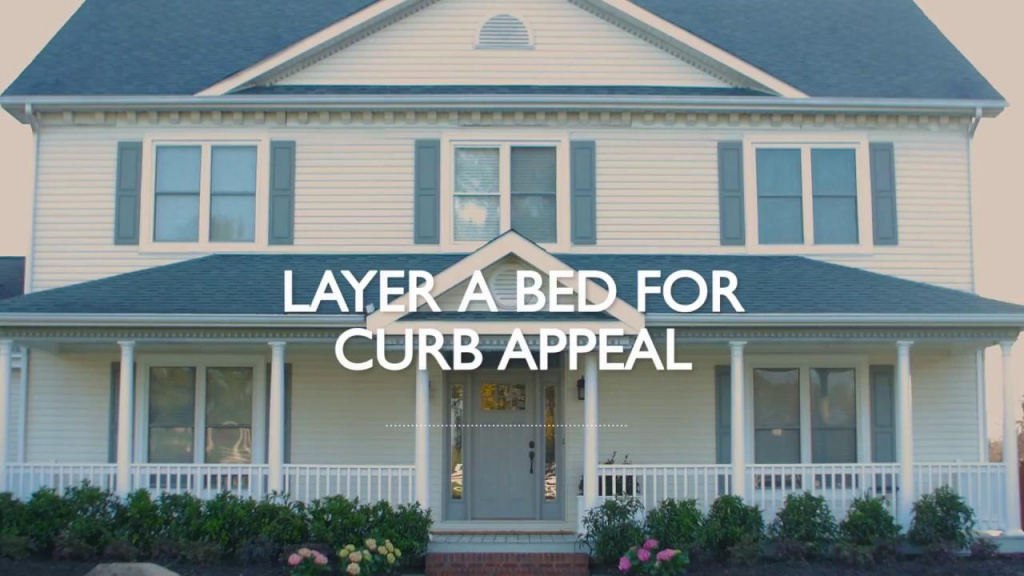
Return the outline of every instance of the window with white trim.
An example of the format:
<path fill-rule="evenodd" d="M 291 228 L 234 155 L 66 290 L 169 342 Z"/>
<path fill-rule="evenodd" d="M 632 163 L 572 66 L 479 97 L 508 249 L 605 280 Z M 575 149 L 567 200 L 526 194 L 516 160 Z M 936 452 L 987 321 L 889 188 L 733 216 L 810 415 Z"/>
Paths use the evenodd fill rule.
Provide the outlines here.
<path fill-rule="evenodd" d="M 747 208 L 751 223 L 756 226 L 757 234 L 751 236 L 759 246 L 791 246 L 848 247 L 869 244 L 871 239 L 870 220 L 870 183 L 860 172 L 866 165 L 865 145 L 860 142 L 835 142 L 805 143 L 780 141 L 776 142 L 756 142 L 752 144 L 753 160 L 747 167 L 754 172 L 749 179 L 753 192 L 748 198 L 753 204 Z"/>
<path fill-rule="evenodd" d="M 452 238 L 455 243 L 484 242 L 491 240 L 508 230 L 514 230 L 529 239 L 540 244 L 555 244 L 559 238 L 559 145 L 527 144 L 455 144 L 453 156 L 452 216 Z"/>
<path fill-rule="evenodd" d="M 151 240 L 152 244 L 246 245 L 256 244 L 264 237 L 258 224 L 265 219 L 260 182 L 264 161 L 259 142 L 159 142 L 153 148 L 153 180 Z"/>
<path fill-rule="evenodd" d="M 858 461 L 862 430 L 859 405 L 862 367 L 841 363 L 813 362 L 789 366 L 774 366 L 756 365 L 752 368 L 750 390 L 752 399 L 753 457 L 756 464 L 841 463 L 853 463 Z"/>
<path fill-rule="evenodd" d="M 144 435 L 143 458 L 147 463 L 186 464 L 197 463 L 220 464 L 250 464 L 262 460 L 261 446 L 257 446 L 253 439 L 262 438 L 262 419 L 256 415 L 264 399 L 256 365 L 231 366 L 226 363 L 203 365 L 189 365 L 156 362 L 146 369 L 146 394 L 141 401 L 145 418 L 142 429 Z"/>

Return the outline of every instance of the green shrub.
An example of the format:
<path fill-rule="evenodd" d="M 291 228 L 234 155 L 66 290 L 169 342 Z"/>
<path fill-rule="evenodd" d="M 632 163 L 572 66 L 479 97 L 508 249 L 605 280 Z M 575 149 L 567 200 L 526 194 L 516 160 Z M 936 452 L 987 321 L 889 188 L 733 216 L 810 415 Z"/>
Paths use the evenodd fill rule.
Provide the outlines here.
<path fill-rule="evenodd" d="M 894 559 L 897 552 L 900 533 L 900 528 L 896 523 L 884 499 L 866 496 L 854 500 L 848 510 L 846 517 L 839 525 L 838 535 L 839 541 L 836 550 L 837 559 L 845 563 L 860 566 L 884 562 Z"/>
<path fill-rule="evenodd" d="M 23 533 L 32 543 L 33 548 L 40 553 L 49 554 L 53 549 L 57 536 L 67 525 L 73 517 L 74 513 L 63 498 L 53 490 L 48 488 L 37 491 L 26 504 L 25 509 L 26 516 L 31 519 L 25 526 Z"/>
<path fill-rule="evenodd" d="M 106 551 L 104 555 L 111 558 L 129 558 L 134 555 L 138 559 L 151 557 L 155 553 L 157 542 L 164 528 L 161 520 L 158 502 L 154 501 L 148 491 L 138 490 L 128 495 L 115 511 L 114 523 L 115 529 L 113 550 Z"/>
<path fill-rule="evenodd" d="M 425 511 L 417 504 L 400 506 L 394 509 L 386 502 L 381 502 L 371 508 L 370 512 L 373 517 L 373 522 L 370 532 L 370 537 L 375 537 L 378 541 L 389 540 L 393 546 L 402 551 L 401 563 L 406 566 L 418 565 L 426 555 L 432 521 L 429 511 Z"/>
<path fill-rule="evenodd" d="M 366 538 L 366 531 L 370 520 L 365 507 L 360 507 L 357 501 L 348 499 L 342 496 L 333 496 L 312 502 L 308 509 L 309 523 L 309 537 L 312 542 L 325 545 L 328 549 L 336 551 L 352 542 L 360 542 Z"/>
<path fill-rule="evenodd" d="M 253 522 L 254 511 L 257 506 L 255 501 L 241 498 L 228 492 L 223 492 L 215 497 L 203 503 L 203 535 L 201 540 L 217 546 L 225 557 L 233 557 L 241 546 L 259 533 L 260 526 Z"/>
<path fill-rule="evenodd" d="M 66 489 L 62 504 L 67 507 L 70 519 L 59 532 L 54 540 L 54 556 L 60 559 L 89 560 L 98 557 L 112 539 L 115 529 L 115 519 L 118 503 L 113 494 L 85 483 L 79 486 Z"/>
<path fill-rule="evenodd" d="M 961 496 L 948 486 L 943 486 L 931 494 L 922 496 L 913 506 L 914 516 L 908 535 L 910 542 L 920 546 L 928 553 L 943 556 L 968 549 L 974 540 L 973 530 L 975 525 L 974 512 Z"/>
<path fill-rule="evenodd" d="M 667 499 L 648 513 L 646 521 L 646 529 L 647 535 L 660 542 L 663 547 L 681 550 L 689 554 L 695 550 L 699 544 L 704 516 L 694 499 L 679 501 L 672 499 Z"/>
<path fill-rule="evenodd" d="M 26 558 L 32 553 L 33 544 L 30 538 L 25 535 L 25 529 L 30 519 L 25 503 L 15 499 L 10 493 L 0 494 L 0 558 L 5 558 L 13 560 L 20 560 Z"/>
<path fill-rule="evenodd" d="M 764 524 L 760 510 L 755 506 L 745 505 L 739 496 L 727 495 L 718 498 L 711 507 L 702 529 L 702 544 L 706 550 L 720 560 L 727 560 L 740 551 L 744 562 L 754 555 L 754 549 L 759 551 L 764 533 Z"/>
<path fill-rule="evenodd" d="M 635 498 L 622 497 L 614 500 L 607 500 L 600 506 L 589 511 L 583 521 L 585 532 L 583 540 L 590 549 L 595 560 L 598 564 L 606 566 L 616 565 L 624 551 L 644 540 L 643 529 L 638 519 L 643 511 L 643 504 Z"/>
<path fill-rule="evenodd" d="M 298 545 L 307 541 L 308 535 L 306 508 L 303 503 L 290 501 L 283 495 L 273 494 L 256 503 L 252 511 L 252 523 L 257 531 L 240 545 L 236 553 L 237 559 L 246 564 L 276 562 L 286 547 Z"/>
<path fill-rule="evenodd" d="M 777 551 L 782 558 L 788 560 L 800 560 L 821 558 L 827 553 L 837 536 L 837 524 L 824 498 L 807 493 L 788 495 L 770 528 L 770 533 L 777 547 Z"/>

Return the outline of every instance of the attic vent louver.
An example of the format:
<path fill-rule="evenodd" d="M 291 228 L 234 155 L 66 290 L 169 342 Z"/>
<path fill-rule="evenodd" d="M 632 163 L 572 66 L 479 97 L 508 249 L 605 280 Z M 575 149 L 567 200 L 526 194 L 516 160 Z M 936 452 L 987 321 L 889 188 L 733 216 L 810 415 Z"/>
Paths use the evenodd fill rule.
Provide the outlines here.
<path fill-rule="evenodd" d="M 477 48 L 486 49 L 530 49 L 534 45 L 529 28 L 519 19 L 506 13 L 490 18 L 482 27 L 479 34 Z"/>
<path fill-rule="evenodd" d="M 517 303 L 517 271 L 524 269 L 521 265 L 505 264 L 496 269 L 490 276 L 488 283 L 488 288 L 492 295 L 498 308 L 505 311 L 515 311 Z M 538 299 L 534 296 L 526 296 L 526 304 L 535 304 Z"/>

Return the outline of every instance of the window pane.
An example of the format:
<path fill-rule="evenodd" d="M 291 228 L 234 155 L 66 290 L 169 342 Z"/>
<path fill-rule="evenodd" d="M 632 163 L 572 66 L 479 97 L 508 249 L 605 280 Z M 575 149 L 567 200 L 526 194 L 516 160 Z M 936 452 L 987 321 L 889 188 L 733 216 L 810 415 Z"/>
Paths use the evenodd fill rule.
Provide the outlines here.
<path fill-rule="evenodd" d="M 557 395 L 555 386 L 545 386 L 544 428 L 545 438 L 544 442 L 545 454 L 545 500 L 557 500 L 557 432 L 556 423 Z"/>
<path fill-rule="evenodd" d="M 207 428 L 206 433 L 205 459 L 206 463 L 217 464 L 250 464 L 252 460 L 252 428 L 229 427 L 231 428 Z"/>
<path fill-rule="evenodd" d="M 759 241 L 763 244 L 800 244 L 804 242 L 803 228 L 801 151 L 796 149 L 762 149 L 757 151 L 757 180 Z"/>
<path fill-rule="evenodd" d="M 855 369 L 812 369 L 811 374 L 812 412 L 812 422 L 815 427 L 825 426 L 856 427 L 856 382 Z"/>
<path fill-rule="evenodd" d="M 813 198 L 815 244 L 858 244 L 858 235 L 856 165 L 856 159 L 854 150 L 812 150 Z"/>
<path fill-rule="evenodd" d="M 156 201 L 154 239 L 159 242 L 193 242 L 198 241 L 199 221 L 199 195 L 173 195 L 157 194 Z"/>
<path fill-rule="evenodd" d="M 759 197 L 779 196 L 788 197 L 802 197 L 802 182 L 801 151 L 797 149 L 759 149 L 757 153 L 757 181 Z"/>
<path fill-rule="evenodd" d="M 499 150 L 495 148 L 458 148 L 455 153 L 455 193 L 486 194 L 499 194 Z"/>
<path fill-rule="evenodd" d="M 552 147 L 543 148 L 539 147 L 512 147 L 511 152 L 511 194 L 555 194 L 557 186 L 557 174 L 556 170 L 557 160 L 556 149 Z"/>
<path fill-rule="evenodd" d="M 207 387 L 206 424 L 211 427 L 230 426 L 251 426 L 252 420 L 253 386 L 253 368 L 208 368 L 207 373 Z"/>
<path fill-rule="evenodd" d="M 755 431 L 755 464 L 772 464 L 799 463 L 801 459 L 800 446 L 800 429 L 764 429 Z"/>
<path fill-rule="evenodd" d="M 858 244 L 858 234 L 857 201 L 856 197 L 815 197 L 813 206 L 814 220 L 814 235 L 816 244 Z"/>
<path fill-rule="evenodd" d="M 511 227 L 524 237 L 536 243 L 553 243 L 557 241 L 557 212 L 555 195 L 537 195 L 515 194 L 511 198 Z"/>
<path fill-rule="evenodd" d="M 754 374 L 754 390 L 755 428 L 799 428 L 800 424 L 799 391 L 799 369 L 755 369 Z"/>
<path fill-rule="evenodd" d="M 488 241 L 498 236 L 500 227 L 500 199 L 496 196 L 455 196 L 455 224 L 454 235 L 456 241 Z"/>
<path fill-rule="evenodd" d="M 451 499 L 456 500 L 461 500 L 463 495 L 463 460 L 462 456 L 463 438 L 462 432 L 464 399 L 463 392 L 463 385 L 459 383 L 452 383 L 451 389 L 450 412 L 449 417 L 451 426 L 450 435 L 450 457 L 451 467 L 450 471 L 451 483 Z"/>
<path fill-rule="evenodd" d="M 163 428 L 159 427 L 150 427 L 149 432 L 148 462 L 164 464 L 186 464 L 194 462 L 193 447 L 193 428 L 189 427 Z"/>
<path fill-rule="evenodd" d="M 212 196 L 211 203 L 210 226 L 210 240 L 214 242 L 253 242 L 255 234 L 255 196 L 233 195 Z"/>
<path fill-rule="evenodd" d="M 815 429 L 812 433 L 812 455 L 814 463 L 852 463 L 857 461 L 856 429 Z"/>
<path fill-rule="evenodd" d="M 758 199 L 758 207 L 759 243 L 764 244 L 800 244 L 804 243 L 802 198 L 770 197 Z"/>
<path fill-rule="evenodd" d="M 181 368 L 177 367 L 161 368 L 154 367 L 150 369 L 149 412 L 149 425 L 153 427 L 190 427 L 194 425 L 195 389 L 196 374 L 194 368 Z"/>
<path fill-rule="evenodd" d="M 201 148 L 196 146 L 159 146 L 157 150 L 156 189 L 157 194 L 172 193 L 198 194 L 200 189 Z"/>
<path fill-rule="evenodd" d="M 215 146 L 212 150 L 212 171 L 211 190 L 212 194 L 248 194 L 255 195 L 257 179 L 257 149 L 253 147 L 229 147 Z"/>

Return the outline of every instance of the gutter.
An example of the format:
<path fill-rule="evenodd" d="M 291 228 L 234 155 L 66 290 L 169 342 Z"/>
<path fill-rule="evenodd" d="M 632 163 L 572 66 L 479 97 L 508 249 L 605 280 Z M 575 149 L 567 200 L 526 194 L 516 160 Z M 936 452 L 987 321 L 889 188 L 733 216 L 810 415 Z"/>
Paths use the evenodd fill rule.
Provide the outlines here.
<path fill-rule="evenodd" d="M 85 111 L 170 110 L 184 111 L 233 109 L 276 110 L 382 109 L 420 107 L 435 109 L 491 109 L 497 106 L 562 109 L 566 108 L 606 110 L 628 108 L 656 110 L 776 112 L 785 111 L 855 113 L 945 113 L 961 115 L 980 110 L 992 116 L 998 115 L 1008 104 L 1003 100 L 965 100 L 866 98 L 788 98 L 769 96 L 574 95 L 529 95 L 487 94 L 466 95 L 451 94 L 447 95 L 297 95 L 159 96 L 14 96 L 0 97 L 0 104 L 24 123 L 29 105 L 40 111 L 58 111 L 72 109 Z"/>
<path fill-rule="evenodd" d="M 1024 314 L 982 314 L 976 315 L 946 314 L 688 314 L 656 313 L 646 315 L 646 327 L 928 327 L 991 327 L 1024 328 Z M 366 326 L 366 317 L 361 315 L 300 315 L 160 314 L 47 314 L 14 313 L 0 315 L 0 325 L 7 327 L 35 327 L 228 328 L 346 328 Z M 470 320 L 466 325 L 473 326 Z"/>

